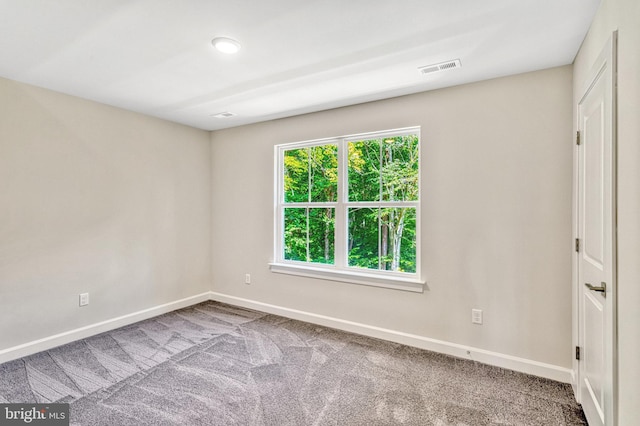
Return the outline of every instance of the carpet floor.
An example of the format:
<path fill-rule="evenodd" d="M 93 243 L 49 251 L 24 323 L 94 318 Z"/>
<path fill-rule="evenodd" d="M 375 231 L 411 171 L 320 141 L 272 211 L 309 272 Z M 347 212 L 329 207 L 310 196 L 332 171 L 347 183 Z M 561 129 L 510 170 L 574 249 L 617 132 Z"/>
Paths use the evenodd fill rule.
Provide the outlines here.
<path fill-rule="evenodd" d="M 541 378 L 397 344 L 215 302 L 205 302 L 200 304 L 0 365 L 0 403 L 70 403 L 71 424 L 88 426 L 109 425 L 272 425 L 276 426 L 333 425 L 587 425 L 569 385 Z"/>

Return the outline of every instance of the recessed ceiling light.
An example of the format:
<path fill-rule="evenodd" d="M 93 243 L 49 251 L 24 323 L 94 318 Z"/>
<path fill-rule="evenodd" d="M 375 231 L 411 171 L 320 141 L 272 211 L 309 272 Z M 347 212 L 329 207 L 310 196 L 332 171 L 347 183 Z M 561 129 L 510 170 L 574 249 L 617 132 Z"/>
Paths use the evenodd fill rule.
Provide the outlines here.
<path fill-rule="evenodd" d="M 219 113 L 215 114 L 210 115 L 215 118 L 229 118 L 237 115 L 237 114 L 230 112 L 227 111 Z"/>
<path fill-rule="evenodd" d="M 233 54 L 238 52 L 241 47 L 240 43 L 236 40 L 226 37 L 217 37 L 212 40 L 212 45 L 219 51 L 226 54 Z"/>

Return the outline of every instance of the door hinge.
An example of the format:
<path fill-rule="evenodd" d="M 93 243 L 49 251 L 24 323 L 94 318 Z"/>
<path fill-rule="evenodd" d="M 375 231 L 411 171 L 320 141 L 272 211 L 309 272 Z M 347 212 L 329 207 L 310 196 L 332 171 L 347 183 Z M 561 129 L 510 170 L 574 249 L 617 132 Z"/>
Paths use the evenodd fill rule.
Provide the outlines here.
<path fill-rule="evenodd" d="M 580 348 L 581 347 L 577 346 L 575 348 L 575 358 L 576 360 L 580 360 Z"/>
<path fill-rule="evenodd" d="M 580 249 L 580 239 L 576 238 L 575 241 L 575 251 L 579 253 Z"/>
<path fill-rule="evenodd" d="M 577 145 L 581 145 L 581 136 L 580 131 L 577 131 L 576 134 L 576 143 Z"/>

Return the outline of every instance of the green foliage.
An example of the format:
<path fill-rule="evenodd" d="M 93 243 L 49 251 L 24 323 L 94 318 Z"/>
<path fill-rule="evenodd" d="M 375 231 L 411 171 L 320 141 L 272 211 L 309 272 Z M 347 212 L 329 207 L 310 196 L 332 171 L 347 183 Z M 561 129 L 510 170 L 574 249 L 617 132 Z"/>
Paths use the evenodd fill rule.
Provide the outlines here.
<path fill-rule="evenodd" d="M 367 140 L 363 141 L 349 142 L 348 187 L 349 201 L 379 201 L 381 192 L 380 157 L 381 145 L 380 140 Z"/>
<path fill-rule="evenodd" d="M 371 208 L 350 208 L 348 213 L 349 215 L 349 239 L 348 256 L 349 266 L 353 266 L 372 269 L 379 269 L 379 237 L 378 233 L 379 215 L 379 209 Z"/>
<path fill-rule="evenodd" d="M 284 184 L 285 202 L 331 202 L 337 200 L 337 181 L 338 177 L 337 162 L 337 144 L 328 144 L 319 146 L 288 150 L 284 153 Z"/>
<path fill-rule="evenodd" d="M 332 144 L 289 150 L 284 153 L 284 164 L 285 168 L 284 181 L 285 202 L 333 202 L 337 200 L 338 162 L 337 145 Z M 322 263 L 334 264 L 335 238 L 335 232 L 334 228 L 335 216 L 334 208 L 285 208 L 285 223 L 285 259 Z"/>
<path fill-rule="evenodd" d="M 418 164 L 418 135 L 407 135 L 380 139 L 349 142 L 349 164 L 348 168 L 349 190 L 349 201 L 418 201 Z"/>
<path fill-rule="evenodd" d="M 349 239 L 348 258 L 350 266 L 374 269 L 409 272 L 416 272 L 416 216 L 415 208 L 349 208 Z"/>
<path fill-rule="evenodd" d="M 387 138 L 348 142 L 348 202 L 417 201 L 419 196 L 418 135 L 405 135 Z M 357 267 L 410 272 L 416 272 L 416 208 L 400 207 L 383 208 L 366 206 L 348 208 L 348 265 Z M 285 203 L 304 202 L 337 202 L 338 174 L 338 147 L 334 144 L 287 150 L 284 157 L 285 174 L 284 179 Z M 313 262 L 334 263 L 335 235 L 335 212 L 333 208 L 296 207 L 285 209 L 284 227 L 285 259 Z"/>
<path fill-rule="evenodd" d="M 292 260 L 334 264 L 335 235 L 334 224 L 335 213 L 333 208 L 285 208 L 284 221 L 285 237 L 285 259 Z"/>
<path fill-rule="evenodd" d="M 309 164 L 308 148 L 302 148 L 285 151 L 284 156 L 284 166 L 285 170 L 284 177 L 284 182 L 285 202 L 307 202 L 309 198 L 309 171 L 308 162 Z"/>
<path fill-rule="evenodd" d="M 284 211 L 284 229 L 285 249 L 284 258 L 290 260 L 307 261 L 307 220 L 306 209 L 302 208 L 286 208 Z"/>
<path fill-rule="evenodd" d="M 337 201 L 338 163 L 338 149 L 337 145 L 331 144 L 319 146 L 309 148 L 311 185 L 310 197 L 310 201 L 315 202 L 328 202 Z"/>
<path fill-rule="evenodd" d="M 382 183 L 383 200 L 394 201 L 414 201 L 418 200 L 418 170 L 418 139 L 416 135 L 409 135 L 400 137 L 388 138 L 384 140 L 381 171 Z"/>

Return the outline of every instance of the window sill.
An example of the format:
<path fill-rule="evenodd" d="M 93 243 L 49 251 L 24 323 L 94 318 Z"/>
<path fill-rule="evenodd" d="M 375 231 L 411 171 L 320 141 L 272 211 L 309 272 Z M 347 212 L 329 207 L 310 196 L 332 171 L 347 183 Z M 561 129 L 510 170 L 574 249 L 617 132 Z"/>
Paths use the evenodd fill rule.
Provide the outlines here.
<path fill-rule="evenodd" d="M 425 281 L 413 278 L 409 278 L 397 276 L 382 276 L 370 273 L 339 270 L 303 265 L 280 263 L 269 263 L 271 272 L 333 281 L 344 282 L 361 285 L 380 287 L 411 292 L 424 293 Z"/>

